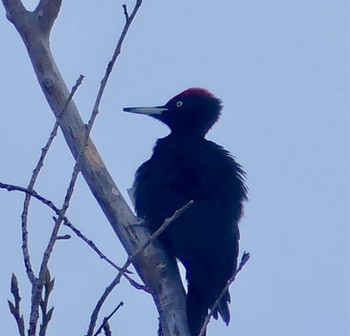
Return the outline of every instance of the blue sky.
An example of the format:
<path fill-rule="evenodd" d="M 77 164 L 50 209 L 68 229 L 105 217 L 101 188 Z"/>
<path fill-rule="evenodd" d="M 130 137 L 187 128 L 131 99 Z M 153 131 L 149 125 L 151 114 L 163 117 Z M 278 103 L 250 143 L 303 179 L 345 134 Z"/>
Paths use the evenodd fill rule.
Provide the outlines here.
<path fill-rule="evenodd" d="M 251 252 L 251 259 L 232 287 L 232 322 L 228 328 L 221 322 L 210 322 L 209 336 L 294 335 L 349 335 L 349 23 L 349 6 L 346 0 L 272 1 L 165 1 L 145 1 L 125 42 L 122 53 L 108 86 L 92 136 L 109 170 L 123 193 L 132 183 L 135 169 L 150 156 L 154 141 L 168 132 L 165 126 L 150 118 L 122 113 L 122 106 L 160 105 L 182 90 L 194 86 L 205 87 L 222 99 L 224 106 L 222 117 L 207 136 L 228 149 L 246 169 L 248 175 L 249 199 L 241 225 L 241 250 Z M 3 45 L 0 55 L 1 117 L 0 150 L 3 159 L 0 168 L 0 181 L 26 185 L 55 119 L 38 85 L 22 42 L 0 6 L 0 34 Z M 82 73 L 86 77 L 75 98 L 83 118 L 87 119 L 91 111 L 98 87 L 124 21 L 121 5 L 125 2 L 108 0 L 102 1 L 64 1 L 60 15 L 53 29 L 51 43 L 56 60 L 69 88 Z M 104 263 L 79 240 L 74 238 L 57 244 L 50 266 L 57 283 L 50 302 L 56 307 L 49 335 L 83 335 L 87 328 L 89 316 L 97 299 L 114 275 L 114 270 Z M 4 334 L 16 334 L 15 324 L 7 309 L 10 277 L 13 272 L 19 277 L 24 313 L 29 311 L 29 290 L 20 253 L 20 215 L 23 196 L 2 191 L 0 197 L 2 232 L 0 239 L 0 320 Z M 112 295 L 104 312 L 106 316 L 122 299 L 125 304 L 110 323 L 117 335 L 156 335 L 157 315 L 151 298 L 123 282 Z M 68 217 L 117 263 L 124 263 L 125 254 L 84 181 L 80 177 Z M 73 161 L 61 134 L 54 145 L 37 186 L 39 192 L 60 204 L 72 171 Z M 30 247 L 37 267 L 52 223 L 50 211 L 34 201 L 30 216 Z M 25 1 L 32 6 L 36 1 Z M 134 2 L 127 1 L 130 9 Z"/>

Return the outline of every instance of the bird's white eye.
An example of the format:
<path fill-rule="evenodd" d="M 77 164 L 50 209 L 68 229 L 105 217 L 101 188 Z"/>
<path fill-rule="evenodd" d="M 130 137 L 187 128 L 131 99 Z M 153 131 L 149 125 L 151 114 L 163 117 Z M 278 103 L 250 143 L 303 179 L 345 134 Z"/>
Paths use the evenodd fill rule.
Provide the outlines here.
<path fill-rule="evenodd" d="M 177 107 L 181 107 L 183 104 L 183 102 L 181 101 L 177 101 L 176 105 Z"/>

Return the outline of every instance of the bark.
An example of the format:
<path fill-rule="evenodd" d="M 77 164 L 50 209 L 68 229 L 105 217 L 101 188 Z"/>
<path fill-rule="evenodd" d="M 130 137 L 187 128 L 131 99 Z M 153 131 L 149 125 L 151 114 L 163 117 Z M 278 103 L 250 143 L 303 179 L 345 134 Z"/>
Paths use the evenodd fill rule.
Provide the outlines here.
<path fill-rule="evenodd" d="M 2 0 L 8 18 L 14 25 L 21 36 L 26 47 L 39 83 L 49 105 L 57 119 L 64 108 L 69 96 L 69 91 L 56 65 L 50 49 L 50 32 L 61 6 L 61 0 L 41 0 L 36 9 L 32 12 L 27 11 L 20 0 Z M 171 258 L 158 246 L 152 244 L 133 260 L 134 267 L 146 285 L 151 289 L 153 298 L 158 310 L 164 336 L 189 335 L 187 327 L 185 303 L 185 295 L 175 260 Z M 81 172 L 88 185 L 129 256 L 138 251 L 149 240 L 150 235 L 145 227 L 134 224 L 138 221 L 125 201 L 103 162 L 92 140 L 89 138 L 83 151 L 81 159 Z M 86 128 L 74 102 L 70 101 L 59 121 L 65 139 L 75 159 L 84 146 Z"/>

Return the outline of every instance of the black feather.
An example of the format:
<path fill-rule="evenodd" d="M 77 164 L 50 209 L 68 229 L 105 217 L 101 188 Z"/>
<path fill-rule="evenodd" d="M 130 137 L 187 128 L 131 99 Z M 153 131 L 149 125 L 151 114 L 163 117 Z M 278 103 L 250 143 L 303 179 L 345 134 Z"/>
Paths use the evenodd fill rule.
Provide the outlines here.
<path fill-rule="evenodd" d="M 239 247 L 239 232 L 238 223 L 243 211 L 243 203 L 246 199 L 245 173 L 242 168 L 229 153 L 220 146 L 204 138 L 205 134 L 218 117 L 221 107 L 220 101 L 213 96 L 190 96 L 181 94 L 170 100 L 163 108 L 169 109 L 160 115 L 154 116 L 170 126 L 172 132 L 168 136 L 157 141 L 152 157 L 137 170 L 134 186 L 135 192 L 135 205 L 138 216 L 144 218 L 152 231 L 157 230 L 168 217 L 191 200 L 195 202 L 179 218 L 168 227 L 160 237 L 166 248 L 184 264 L 188 284 L 187 307 L 188 323 L 193 336 L 198 335 L 209 309 L 215 302 L 230 278 L 236 270 Z M 216 319 L 219 314 L 227 325 L 230 320 L 229 304 L 231 295 L 227 292 L 222 299 L 214 315 Z M 212 121 L 197 121 L 198 118 L 208 118 Z M 182 104 L 175 105 L 179 100 Z"/>

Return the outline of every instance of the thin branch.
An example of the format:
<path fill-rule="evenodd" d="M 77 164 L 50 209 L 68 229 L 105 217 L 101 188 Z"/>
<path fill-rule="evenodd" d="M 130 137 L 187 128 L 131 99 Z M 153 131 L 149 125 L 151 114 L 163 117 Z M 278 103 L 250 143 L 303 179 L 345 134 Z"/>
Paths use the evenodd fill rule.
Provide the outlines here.
<path fill-rule="evenodd" d="M 122 274 L 120 271 L 115 278 L 113 280 L 105 289 L 103 293 L 97 303 L 91 315 L 88 330 L 86 336 L 92 336 L 95 328 L 98 317 L 98 315 L 104 303 L 109 295 L 113 290 L 120 282 L 120 281 Z"/>
<path fill-rule="evenodd" d="M 57 240 L 58 235 L 62 222 L 65 223 L 64 216 L 69 207 L 71 198 L 73 194 L 75 184 L 80 171 L 80 159 L 82 155 L 80 153 L 75 164 L 70 182 L 68 187 L 66 193 L 62 207 L 59 211 L 59 215 L 56 219 L 46 248 L 44 252 L 40 267 L 39 275 L 33 284 L 32 295 L 29 335 L 35 335 L 36 326 L 39 316 L 39 306 L 42 294 L 44 283 L 45 275 L 48 270 L 47 267 L 55 244 Z M 74 94 L 84 78 L 81 74 L 72 90 L 64 106 L 63 111 L 59 114 L 53 130 L 57 133 L 57 129 L 61 119 Z M 106 256 L 105 260 L 109 260 Z M 87 142 L 88 137 L 87 135 L 86 140 Z"/>
<path fill-rule="evenodd" d="M 132 22 L 136 14 L 142 3 L 142 0 L 138 0 L 135 5 L 134 9 L 131 15 L 126 22 L 123 29 L 117 44 L 111 60 L 108 64 L 104 77 L 101 81 L 100 86 L 90 118 L 86 127 L 85 134 L 82 144 L 77 157 L 70 182 L 66 194 L 63 206 L 61 210 L 61 214 L 65 213 L 69 206 L 69 203 L 73 193 L 75 184 L 80 171 L 82 160 L 89 138 L 93 125 L 99 112 L 99 107 L 110 75 L 112 71 L 117 58 L 121 51 L 122 44 Z M 59 218 L 56 223 L 59 228 Z"/>
<path fill-rule="evenodd" d="M 68 187 L 62 208 L 55 223 L 47 246 L 44 253 L 40 268 L 38 279 L 33 279 L 33 274 L 29 272 L 31 279 L 34 280 L 32 294 L 32 301 L 29 328 L 29 335 L 34 335 L 39 314 L 38 310 L 43 289 L 45 273 L 47 272 L 47 265 L 54 247 L 62 221 L 62 217 L 66 212 L 69 207 L 70 201 L 74 191 L 74 187 L 78 177 L 82 160 L 83 154 L 88 143 L 90 131 L 97 116 L 99 107 L 107 82 L 112 70 L 117 57 L 120 52 L 122 43 L 130 25 L 142 1 L 137 1 L 133 13 L 125 25 L 113 56 L 107 68 L 104 78 L 102 79 L 100 89 L 98 93 L 93 111 L 85 131 L 84 138 L 77 156 L 71 179 Z M 41 0 L 33 14 L 38 16 L 38 24 L 42 32 L 48 37 L 53 24 L 59 12 L 61 0 L 47 1 L 49 0 Z"/>
<path fill-rule="evenodd" d="M 109 324 L 108 322 L 104 325 L 103 332 L 104 330 L 104 335 L 107 336 L 112 336 L 112 332 Z"/>
<path fill-rule="evenodd" d="M 92 113 L 86 128 L 85 133 L 84 139 L 80 150 L 77 157 L 70 185 L 69 190 L 73 191 L 74 183 L 78 174 L 80 170 L 80 165 L 85 149 L 87 145 L 90 133 L 95 120 L 99 112 L 99 108 L 101 100 L 107 84 L 109 77 L 112 71 L 117 58 L 120 53 L 123 42 L 131 24 L 136 14 L 142 3 L 142 0 L 138 0 L 135 5 L 134 9 L 130 17 L 128 14 L 126 6 L 127 5 L 123 6 L 126 19 L 124 27 L 118 41 L 114 52 L 112 58 L 109 63 L 106 69 L 105 75 L 101 81 L 100 86 L 95 102 Z M 120 280 L 120 277 L 123 273 L 127 278 L 126 271 L 127 267 L 123 267 L 120 271 L 120 276 L 116 278 L 109 287 L 107 287 L 106 291 L 97 304 L 92 315 L 89 326 L 88 335 L 92 334 L 97 319 L 98 313 L 105 299 L 117 284 Z M 93 244 L 93 242 L 89 240 L 88 244 Z"/>
<path fill-rule="evenodd" d="M 126 5 L 123 5 L 124 13 L 126 20 L 122 31 L 119 38 L 115 49 L 112 57 L 110 61 L 107 66 L 105 74 L 100 84 L 100 88 L 98 92 L 91 117 L 88 123 L 87 130 L 87 134 L 89 134 L 93 124 L 96 117 L 99 112 L 99 108 L 102 97 L 110 75 L 112 71 L 118 56 L 121 52 L 121 50 L 124 40 L 129 29 L 138 11 L 142 4 L 142 0 L 137 0 L 134 8 L 130 16 L 128 15 Z"/>
<path fill-rule="evenodd" d="M 129 19 L 129 16 L 127 6 L 128 5 L 124 4 L 122 5 L 124 14 L 126 21 L 130 20 Z"/>
<path fill-rule="evenodd" d="M 76 160 L 71 179 L 66 194 L 65 198 L 64 203 L 61 210 L 61 215 L 65 213 L 69 206 L 70 200 L 73 194 L 75 184 L 79 174 L 81 166 L 83 155 L 86 148 L 93 125 L 99 112 L 99 106 L 108 81 L 110 75 L 112 71 L 117 58 L 121 51 L 121 47 L 124 39 L 131 24 L 138 10 L 141 5 L 142 1 L 138 0 L 136 4 L 132 14 L 129 18 L 125 24 L 122 32 L 119 39 L 113 55 L 111 60 L 108 65 L 104 76 L 101 81 L 100 88 L 97 95 L 93 110 L 86 128 L 84 138 Z M 55 224 L 51 237 L 50 241 L 43 257 L 47 256 L 47 261 L 49 257 L 58 234 L 58 232 L 60 225 L 60 218 L 58 218 Z M 41 273 L 44 274 L 47 263 L 43 260 L 41 269 Z"/>
<path fill-rule="evenodd" d="M 71 235 L 68 234 L 57 236 L 57 240 L 67 240 L 71 239 Z"/>
<path fill-rule="evenodd" d="M 149 238 L 149 233 L 146 227 L 135 227 L 136 218 L 114 182 L 90 137 L 85 150 L 86 127 L 73 100 L 67 108 L 67 112 L 62 118 L 60 125 L 67 144 L 76 160 L 82 148 L 84 149 L 83 160 L 81 167 L 82 173 L 89 187 L 105 214 L 111 226 L 119 238 L 128 254 L 131 255 L 141 247 Z M 175 260 L 169 256 L 160 246 L 153 245 L 146 249 L 141 258 L 135 258 L 133 262 L 135 268 L 145 284 L 151 288 L 153 298 L 159 312 L 164 335 L 174 336 L 179 333 L 183 336 L 190 335 L 186 324 L 185 303 L 185 294 Z M 14 24 L 24 42 L 40 86 L 57 119 L 69 94 L 68 90 L 60 73 L 50 50 L 49 35 L 42 30 L 39 22 L 40 16 L 29 12 L 18 13 L 17 1 L 2 0 L 7 15 Z M 138 0 L 128 22 L 131 22 L 142 2 Z M 124 28 L 121 40 L 121 43 L 125 36 L 126 31 Z M 17 9 L 16 15 L 12 15 L 11 9 Z M 117 56 L 120 51 L 120 46 L 115 55 Z M 96 104 L 98 112 L 98 100 Z M 107 72 L 110 71 L 108 65 Z"/>
<path fill-rule="evenodd" d="M 131 278 L 128 274 L 132 274 L 132 272 L 127 270 L 124 266 L 122 267 L 117 266 L 114 262 L 109 259 L 95 244 L 94 242 L 84 236 L 76 227 L 72 225 L 70 221 L 65 220 L 64 225 L 68 227 L 80 238 L 87 244 L 98 254 L 101 259 L 106 261 L 106 262 L 112 266 L 117 270 L 122 273 L 122 274 L 129 282 L 133 287 L 139 290 L 143 290 L 149 293 L 149 289 L 143 285 L 140 284 Z"/>
<path fill-rule="evenodd" d="M 26 193 L 22 215 L 22 249 L 28 277 L 32 284 L 32 295 L 29 328 L 28 335 L 35 335 L 36 328 L 39 315 L 39 307 L 41 300 L 42 293 L 45 282 L 45 276 L 48 271 L 47 267 L 58 233 L 62 220 L 57 218 L 48 243 L 43 256 L 38 277 L 36 278 L 31 266 L 28 245 L 27 217 L 30 201 L 30 195 Z M 76 91 L 81 84 L 84 77 L 81 74 L 72 89 L 65 104 L 56 121 L 47 143 L 43 149 L 37 165 L 33 172 L 33 174 L 28 187 L 29 190 L 33 190 L 33 188 L 43 164 L 45 158 L 57 133 L 59 123 L 67 107 L 71 101 Z M 66 209 L 61 209 L 60 214 L 65 213 Z"/>
<path fill-rule="evenodd" d="M 94 336 L 98 336 L 102 331 L 108 323 L 109 319 L 125 304 L 122 302 L 120 302 L 117 307 L 113 310 L 111 314 L 104 318 L 102 323 L 100 327 L 98 329 L 94 335 Z"/>
<path fill-rule="evenodd" d="M 141 1 L 137 1 L 133 14 L 126 23 L 119 39 L 114 53 L 112 59 L 109 63 L 104 77 L 101 82 L 100 88 L 98 92 L 94 107 L 84 134 L 84 138 L 77 156 L 70 182 L 65 197 L 64 202 L 54 226 L 49 242 L 45 251 L 40 270 L 37 290 L 41 293 L 43 280 L 47 267 L 48 262 L 58 235 L 59 229 L 61 225 L 63 217 L 69 207 L 70 201 L 74 191 L 74 187 L 80 171 L 82 160 L 89 138 L 90 133 L 99 111 L 99 106 L 105 89 L 110 75 L 118 55 L 119 55 L 123 41 L 132 21 L 135 16 L 137 11 L 141 4 Z M 33 320 L 37 318 L 37 314 L 38 302 L 32 302 L 32 306 Z M 89 239 L 88 244 L 96 251 L 97 249 L 94 243 Z M 117 266 L 104 256 L 103 259 L 112 264 L 115 268 Z M 41 3 L 46 3 L 46 1 L 41 1 L 38 7 L 39 7 Z M 126 275 L 134 284 L 136 283 Z M 102 255 L 99 250 L 99 255 Z"/>
<path fill-rule="evenodd" d="M 131 262 L 138 256 L 143 253 L 148 246 L 155 242 L 155 241 L 169 226 L 171 224 L 183 214 L 194 202 L 195 201 L 191 200 L 181 208 L 175 211 L 173 215 L 170 218 L 166 218 L 163 224 L 159 227 L 157 231 L 155 231 L 149 239 L 145 243 L 142 247 L 130 256 L 127 259 Z"/>
<path fill-rule="evenodd" d="M 171 217 L 166 219 L 156 232 L 147 240 L 143 246 L 132 255 L 128 257 L 122 268 L 122 269 L 111 283 L 105 290 L 101 297 L 98 301 L 95 307 L 91 316 L 87 336 L 91 336 L 95 327 L 98 317 L 99 312 L 108 296 L 119 283 L 123 274 L 122 272 L 127 272 L 128 267 L 129 267 L 134 259 L 139 255 L 143 253 L 145 249 L 155 241 L 166 228 L 183 214 L 194 202 L 192 199 L 186 205 L 176 211 Z"/>
<path fill-rule="evenodd" d="M 75 227 L 71 222 L 66 216 L 61 214 L 61 210 L 50 200 L 37 193 L 35 190 L 30 190 L 26 188 L 10 184 L 7 184 L 0 182 L 0 189 L 4 189 L 10 192 L 15 191 L 26 193 L 30 194 L 31 196 L 39 201 L 53 210 L 58 217 L 63 221 L 64 225 L 70 228 L 73 232 L 93 249 L 100 257 L 100 258 L 104 260 L 123 274 L 130 283 L 132 285 L 137 289 L 146 290 L 145 287 L 139 284 L 129 277 L 126 273 L 131 273 L 123 268 L 125 267 L 119 267 L 106 256 L 99 249 L 94 243 L 89 243 L 92 241 L 87 238 L 77 229 Z"/>
<path fill-rule="evenodd" d="M 42 149 L 40 157 L 34 170 L 29 183 L 27 189 L 32 190 L 35 184 L 41 169 L 43 167 L 44 161 L 49 150 L 57 133 L 59 125 L 59 121 L 73 97 L 78 88 L 81 84 L 84 77 L 83 75 L 80 75 L 72 89 L 69 96 L 59 117 L 56 121 L 50 134 L 48 141 Z M 28 212 L 30 203 L 31 195 L 26 193 L 21 219 L 22 241 L 22 250 L 26 272 L 29 279 L 32 285 L 34 284 L 35 280 L 35 276 L 31 265 L 30 256 L 28 248 Z"/>
<path fill-rule="evenodd" d="M 163 233 L 165 229 L 183 214 L 194 202 L 195 201 L 191 200 L 181 208 L 175 211 L 173 215 L 169 218 L 166 218 L 162 225 L 158 228 L 145 243 L 145 244 L 134 253 L 130 256 L 128 258 L 122 268 L 124 270 L 126 270 L 133 261 L 146 250 L 147 247 L 154 243 L 157 238 Z"/>
<path fill-rule="evenodd" d="M 224 297 L 230 286 L 234 281 L 237 274 L 239 273 L 250 258 L 250 254 L 246 252 L 244 252 L 241 259 L 239 266 L 233 275 L 229 280 L 226 285 L 221 292 L 219 296 L 212 307 L 210 309 L 209 313 L 206 317 L 204 323 L 198 336 L 205 336 L 206 330 L 207 327 L 211 318 L 215 312 L 222 298 Z"/>

